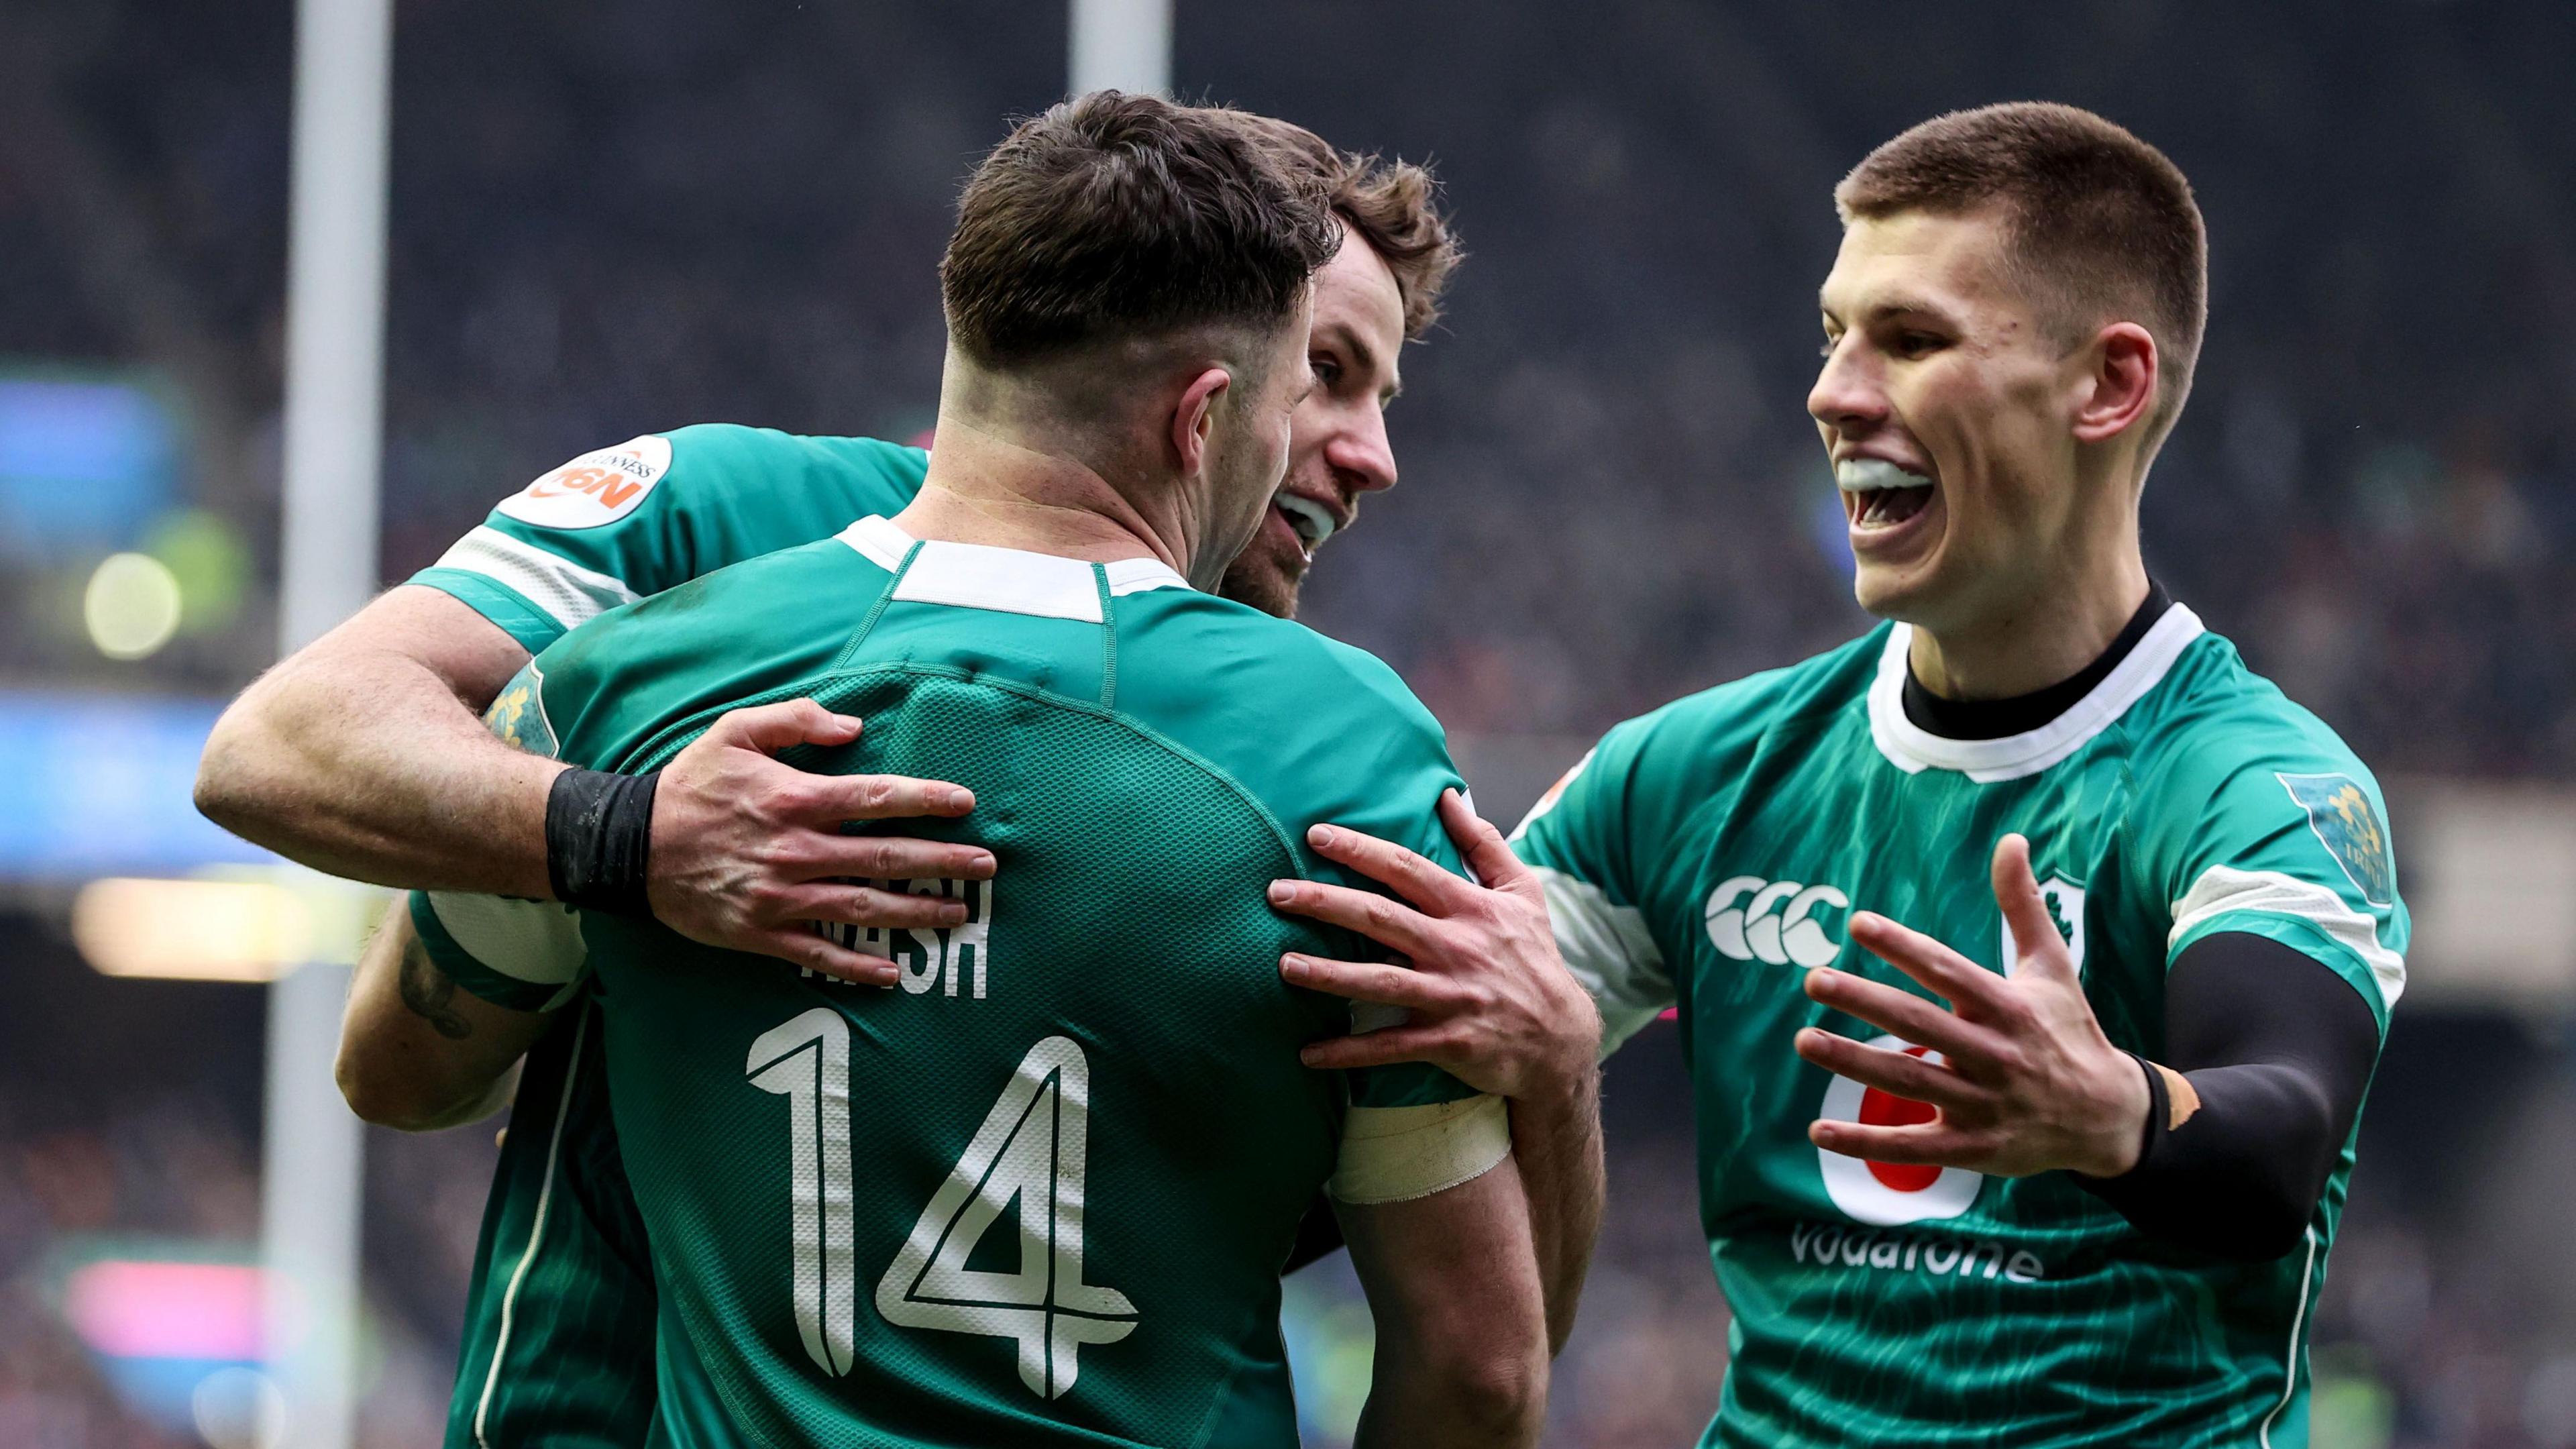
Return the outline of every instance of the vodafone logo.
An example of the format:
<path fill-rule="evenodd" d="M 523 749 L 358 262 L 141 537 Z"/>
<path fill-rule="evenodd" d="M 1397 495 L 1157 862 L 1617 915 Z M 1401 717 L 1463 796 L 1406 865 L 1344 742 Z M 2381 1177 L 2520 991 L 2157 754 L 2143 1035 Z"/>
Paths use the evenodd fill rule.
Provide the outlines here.
<path fill-rule="evenodd" d="M 1843 944 L 1829 936 L 1818 912 L 1848 910 L 1850 900 L 1842 890 L 1829 885 L 1810 886 L 1794 881 L 1767 881 L 1761 877 L 1739 876 L 1722 881 L 1709 896 L 1705 909 L 1706 930 L 1718 952 L 1733 959 L 1813 968 L 1831 964 L 1840 953 Z"/>
<path fill-rule="evenodd" d="M 615 447 L 587 453 L 538 478 L 525 489 L 500 503 L 497 511 L 527 523 L 555 529 L 583 529 L 608 524 L 634 511 L 671 466 L 671 445 L 666 438 L 647 434 Z"/>
<path fill-rule="evenodd" d="M 1819 1149 L 1819 1165 L 1824 1184 L 1833 1203 L 1852 1219 L 1873 1225 L 1890 1226 L 1960 1216 L 1975 1202 L 1984 1175 L 1964 1169 L 1871 1162 Z M 1836 1075 L 1826 1089 L 1820 1113 L 1825 1119 L 1869 1125 L 1902 1126 L 1933 1120 L 1935 1108 Z M 1943 1062 L 1941 1054 L 1884 1034 L 1867 1044 L 1875 1047 L 1898 1050 L 1936 1064 Z"/>

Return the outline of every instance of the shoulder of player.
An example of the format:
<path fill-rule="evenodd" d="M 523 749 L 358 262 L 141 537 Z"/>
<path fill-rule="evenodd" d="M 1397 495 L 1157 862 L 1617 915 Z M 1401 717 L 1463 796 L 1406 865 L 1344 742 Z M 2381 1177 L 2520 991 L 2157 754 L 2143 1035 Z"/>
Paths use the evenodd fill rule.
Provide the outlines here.
<path fill-rule="evenodd" d="M 822 677 L 874 604 L 887 576 L 884 569 L 836 537 L 773 552 L 720 569 L 602 615 L 570 631 L 536 657 L 545 705 L 567 760 L 604 767 L 622 759 L 656 727 L 722 703 L 755 701 L 764 691 Z"/>
<path fill-rule="evenodd" d="M 1846 644 L 1788 666 L 1762 671 L 1688 695 L 1615 726 L 1601 741 L 1600 754 L 1621 760 L 1625 769 L 1667 779 L 1732 777 L 1743 764 L 1785 735 L 1801 734 L 1864 700 L 1885 644 L 1887 626 L 1881 626 Z"/>
<path fill-rule="evenodd" d="M 2141 800 L 2169 801 L 2176 808 L 2148 812 L 2150 817 L 2179 825 L 2196 819 L 2221 802 L 2248 790 L 2267 805 L 2296 796 L 2303 782 L 2350 780 L 2376 796 L 2379 784 L 2367 766 L 2332 727 L 2247 666 L 2230 640 L 2213 633 L 2202 636 L 2176 663 L 2173 676 L 2122 724 L 2130 737 L 2129 769 Z"/>
<path fill-rule="evenodd" d="M 1320 728 L 1365 728 L 1375 735 L 1392 730 L 1440 746 L 1445 738 L 1440 724 L 1393 668 L 1367 651 L 1320 634 L 1307 626 L 1207 593 L 1170 589 L 1141 595 L 1158 614 L 1144 637 L 1151 656 L 1188 662 L 1191 674 L 1200 675 L 1210 692 L 1278 708 L 1294 700 Z"/>
<path fill-rule="evenodd" d="M 1204 760 L 1285 819 L 1333 819 L 1381 834 L 1394 828 L 1395 813 L 1427 819 L 1440 785 L 1455 782 L 1445 732 L 1392 668 L 1365 651 L 1328 638 L 1304 626 L 1213 596 L 1167 589 L 1121 601 L 1151 600 L 1119 637 L 1117 712 Z"/>
<path fill-rule="evenodd" d="M 659 434 L 671 447 L 669 483 L 690 492 L 734 486 L 774 487 L 781 471 L 854 471 L 908 478 L 916 483 L 928 464 L 924 450 L 871 438 L 794 434 L 775 429 L 728 423 L 699 423 L 676 428 Z"/>

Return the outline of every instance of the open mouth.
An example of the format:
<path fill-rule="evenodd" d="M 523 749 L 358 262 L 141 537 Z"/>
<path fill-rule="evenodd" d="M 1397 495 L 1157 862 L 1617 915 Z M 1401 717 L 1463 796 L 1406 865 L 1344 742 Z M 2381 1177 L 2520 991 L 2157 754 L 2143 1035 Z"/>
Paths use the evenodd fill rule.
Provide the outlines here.
<path fill-rule="evenodd" d="M 1284 491 L 1274 495 L 1273 510 L 1281 514 L 1297 537 L 1301 548 L 1311 558 L 1316 549 L 1337 530 L 1338 522 L 1329 509 L 1311 499 Z"/>
<path fill-rule="evenodd" d="M 1931 479 L 1907 471 L 1881 458 L 1852 458 L 1836 464 L 1836 480 L 1853 527 L 1864 530 L 1896 528 L 1918 515 L 1930 504 L 1935 485 Z"/>

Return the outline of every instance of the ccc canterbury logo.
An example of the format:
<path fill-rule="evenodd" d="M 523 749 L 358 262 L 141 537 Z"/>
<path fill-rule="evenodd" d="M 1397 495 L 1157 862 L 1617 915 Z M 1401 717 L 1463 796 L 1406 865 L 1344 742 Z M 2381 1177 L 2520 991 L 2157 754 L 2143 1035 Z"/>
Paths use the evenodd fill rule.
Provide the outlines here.
<path fill-rule="evenodd" d="M 1842 943 L 1829 936 L 1819 912 L 1847 910 L 1850 902 L 1844 892 L 1832 886 L 1740 876 L 1722 881 L 1709 896 L 1705 912 L 1706 928 L 1713 945 L 1731 959 L 1815 968 L 1828 965 L 1840 954 Z"/>

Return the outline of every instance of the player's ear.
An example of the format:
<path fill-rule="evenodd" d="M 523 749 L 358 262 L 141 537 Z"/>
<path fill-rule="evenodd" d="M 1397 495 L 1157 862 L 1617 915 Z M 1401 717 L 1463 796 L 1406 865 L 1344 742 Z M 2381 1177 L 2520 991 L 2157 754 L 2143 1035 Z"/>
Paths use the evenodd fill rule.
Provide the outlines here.
<path fill-rule="evenodd" d="M 2101 328 L 2085 354 L 2090 364 L 2073 420 L 2073 433 L 2077 441 L 2090 444 L 2109 441 L 2144 419 L 2154 403 L 2161 361 L 2154 338 L 2144 327 L 2132 322 L 2116 322 Z"/>
<path fill-rule="evenodd" d="M 1184 476 L 1195 475 L 1201 470 L 1210 436 L 1214 427 L 1216 406 L 1232 383 L 1231 374 L 1223 367 L 1210 366 L 1195 377 L 1181 395 L 1171 420 L 1171 441 Z"/>

